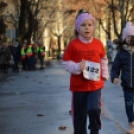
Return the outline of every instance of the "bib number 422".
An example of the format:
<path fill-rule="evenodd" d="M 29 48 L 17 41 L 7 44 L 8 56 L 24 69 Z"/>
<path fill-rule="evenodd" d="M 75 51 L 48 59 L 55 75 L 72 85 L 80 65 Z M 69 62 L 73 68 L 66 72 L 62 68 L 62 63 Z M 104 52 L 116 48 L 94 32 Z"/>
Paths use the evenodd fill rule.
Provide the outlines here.
<path fill-rule="evenodd" d="M 99 81 L 100 79 L 100 64 L 99 63 L 89 62 L 91 61 L 86 61 L 86 67 L 84 71 L 83 69 L 83 76 L 87 79 L 95 81 Z"/>

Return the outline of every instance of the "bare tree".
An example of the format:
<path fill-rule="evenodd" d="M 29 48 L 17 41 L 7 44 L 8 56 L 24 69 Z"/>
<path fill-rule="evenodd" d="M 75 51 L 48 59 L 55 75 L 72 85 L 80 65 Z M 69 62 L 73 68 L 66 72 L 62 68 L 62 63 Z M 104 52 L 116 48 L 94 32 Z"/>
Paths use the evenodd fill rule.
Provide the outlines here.
<path fill-rule="evenodd" d="M 4 11 L 7 6 L 7 3 L 4 1 L 0 1 L 0 16 L 3 15 Z"/>
<path fill-rule="evenodd" d="M 69 29 L 70 25 L 72 25 L 72 20 L 73 20 L 75 19 L 70 16 L 75 13 L 76 13 L 76 10 L 68 9 L 72 6 L 70 5 L 72 4 L 68 3 L 69 4 L 65 3 L 65 1 L 61 0 L 59 1 L 60 5 L 57 5 L 58 9 L 57 7 L 54 14 L 57 14 L 57 16 L 55 20 L 55 23 L 52 23 L 50 26 L 50 31 L 53 36 L 57 38 L 58 50 L 60 52 L 62 51 L 60 50 L 64 51 L 61 48 L 61 38 L 63 38 L 63 34 Z"/>
<path fill-rule="evenodd" d="M 104 14 L 105 17 L 101 18 L 99 18 L 100 25 L 101 25 L 103 29 L 107 34 L 109 39 L 110 38 L 111 38 L 110 32 L 111 30 L 110 28 L 112 24 L 113 26 L 113 30 L 116 36 L 120 39 L 121 39 L 122 33 L 123 28 L 124 28 L 127 21 L 133 21 L 134 19 L 132 13 L 133 15 L 134 9 L 134 3 L 130 0 L 118 0 L 120 1 L 114 0 L 102 0 L 104 1 L 100 1 L 105 3 L 105 8 L 103 4 L 101 7 L 101 9 L 105 9 Z M 94 2 L 94 7 L 96 12 L 98 13 L 101 12 L 97 10 L 95 3 Z M 107 22 L 107 27 L 104 27 L 103 21 L 107 21 L 108 23 Z"/>
<path fill-rule="evenodd" d="M 6 10 L 5 16 L 5 20 L 7 24 L 11 24 L 13 27 L 18 29 L 19 25 L 19 17 L 20 9 L 20 5 L 19 1 L 13 0 L 9 0 L 11 1 L 7 1 L 9 2 L 8 5 L 7 9 Z"/>
<path fill-rule="evenodd" d="M 0 34 L 4 34 L 6 31 L 6 25 L 4 24 L 4 20 L 5 8 L 7 7 L 7 3 L 3 1 L 0 1 L 0 28 L 1 26 L 0 30 Z"/>

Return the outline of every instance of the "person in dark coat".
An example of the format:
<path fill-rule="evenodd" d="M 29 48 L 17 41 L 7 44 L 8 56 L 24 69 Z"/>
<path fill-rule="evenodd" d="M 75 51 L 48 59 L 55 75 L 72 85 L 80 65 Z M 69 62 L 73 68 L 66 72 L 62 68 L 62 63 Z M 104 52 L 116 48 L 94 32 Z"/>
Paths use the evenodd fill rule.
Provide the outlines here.
<path fill-rule="evenodd" d="M 0 62 L 2 66 L 2 71 L 5 73 L 7 73 L 9 66 L 9 62 L 11 58 L 11 52 L 7 45 L 7 43 L 4 43 L 0 53 L 2 53 L 0 58 Z"/>
<path fill-rule="evenodd" d="M 14 47 L 11 42 L 12 41 L 8 41 L 7 44 L 7 46 L 11 53 L 11 55 L 9 63 L 9 67 L 13 68 L 12 69 L 13 71 L 14 65 L 13 61 L 14 63 L 13 59 L 13 55 Z"/>
<path fill-rule="evenodd" d="M 22 70 L 27 70 L 28 68 L 28 58 L 26 53 L 27 53 L 28 42 L 25 38 L 23 45 L 22 43 L 21 49 L 19 45 L 18 49 L 22 52 L 20 53 L 21 57 L 22 65 Z M 24 49 L 23 53 L 22 50 L 22 49 Z M 23 54 L 24 56 L 25 57 L 22 56 Z"/>
<path fill-rule="evenodd" d="M 21 58 L 20 55 L 20 51 L 21 51 L 19 47 L 20 47 L 18 44 L 18 42 L 15 42 L 14 45 L 13 50 L 13 54 L 14 66 L 13 71 L 15 72 L 19 72 L 19 62 Z"/>
<path fill-rule="evenodd" d="M 0 39 L 0 58 L 2 54 L 2 41 Z M 2 67 L 0 62 L 0 73 L 2 69 L 1 67 Z"/>
<path fill-rule="evenodd" d="M 119 50 L 115 58 L 111 71 L 111 81 L 116 85 L 120 83 L 119 81 L 120 81 L 119 77 L 121 76 L 121 84 L 124 96 L 125 108 L 128 121 L 129 125 L 130 125 L 130 129 L 128 130 L 127 134 L 134 134 L 134 118 L 133 103 L 134 95 L 133 97 L 134 87 L 134 27 L 131 22 L 127 22 L 126 25 L 127 26 L 123 29 L 122 38 L 122 42 L 118 43 L 117 42 L 118 46 L 117 49 Z"/>

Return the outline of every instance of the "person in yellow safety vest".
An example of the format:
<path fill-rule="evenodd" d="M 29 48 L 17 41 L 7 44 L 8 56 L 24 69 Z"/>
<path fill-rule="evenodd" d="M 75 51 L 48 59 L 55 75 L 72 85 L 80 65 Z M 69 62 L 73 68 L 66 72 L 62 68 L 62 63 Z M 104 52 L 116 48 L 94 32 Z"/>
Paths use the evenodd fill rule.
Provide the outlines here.
<path fill-rule="evenodd" d="M 26 53 L 27 49 L 26 47 L 26 43 L 24 43 L 21 48 L 21 52 L 22 66 L 23 66 L 22 69 L 25 70 L 27 69 L 27 57 Z"/>
<path fill-rule="evenodd" d="M 61 59 L 60 58 L 59 54 L 60 54 L 58 50 L 56 52 L 57 60 Z"/>
<path fill-rule="evenodd" d="M 21 58 L 24 59 L 26 58 L 26 53 L 25 52 L 26 46 L 22 46 L 21 51 Z"/>
<path fill-rule="evenodd" d="M 29 44 L 27 50 L 26 55 L 27 53 L 28 61 L 28 69 L 31 70 L 35 70 L 35 66 L 34 53 L 34 49 L 32 44 Z"/>
<path fill-rule="evenodd" d="M 42 42 L 43 41 L 39 41 L 39 46 L 37 48 L 38 57 L 40 61 L 40 67 L 41 65 L 40 69 L 44 69 L 44 65 L 43 67 L 44 63 L 45 51 L 45 47 Z"/>
<path fill-rule="evenodd" d="M 35 43 L 33 44 L 34 52 L 34 56 L 35 64 L 35 68 L 37 68 L 37 63 L 38 59 L 37 54 L 37 44 Z"/>

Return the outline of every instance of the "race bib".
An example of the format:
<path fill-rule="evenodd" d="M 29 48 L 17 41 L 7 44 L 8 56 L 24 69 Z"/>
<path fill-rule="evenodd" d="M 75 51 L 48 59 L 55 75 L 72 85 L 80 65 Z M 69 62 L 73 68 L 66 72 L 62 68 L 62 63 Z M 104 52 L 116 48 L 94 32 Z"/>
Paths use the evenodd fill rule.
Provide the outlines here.
<path fill-rule="evenodd" d="M 100 64 L 99 63 L 89 62 L 91 61 L 86 61 L 86 67 L 83 71 L 83 74 L 84 78 L 94 81 L 99 81 L 100 79 Z"/>

